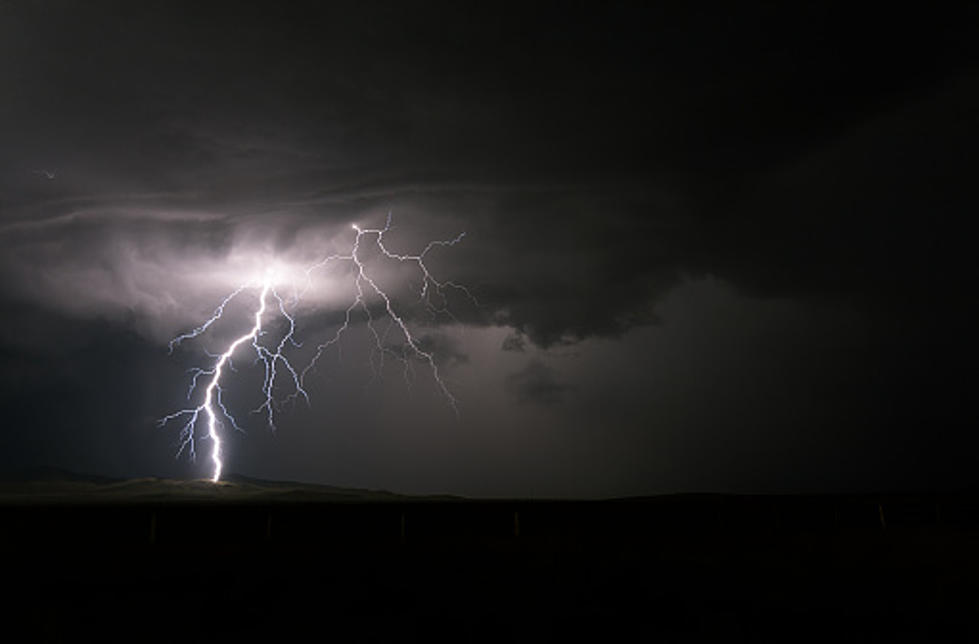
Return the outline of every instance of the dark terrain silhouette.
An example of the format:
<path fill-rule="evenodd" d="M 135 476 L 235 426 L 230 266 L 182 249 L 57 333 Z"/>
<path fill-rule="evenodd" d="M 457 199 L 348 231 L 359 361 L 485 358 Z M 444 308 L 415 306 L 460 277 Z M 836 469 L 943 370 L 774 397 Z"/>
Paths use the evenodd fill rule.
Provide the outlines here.
<path fill-rule="evenodd" d="M 217 486 L 202 481 L 118 480 L 45 470 L 32 478 L 0 482 L 0 543 L 6 556 L 6 581 L 15 598 L 4 606 L 9 622 L 27 630 L 32 641 L 290 641 L 307 634 L 314 640 L 357 641 L 621 641 L 638 636 L 651 641 L 960 641 L 978 634 L 971 620 L 977 601 L 979 506 L 975 494 L 791 496 L 680 495 L 601 501 L 468 500 L 455 497 L 423 497 L 235 477 Z"/>

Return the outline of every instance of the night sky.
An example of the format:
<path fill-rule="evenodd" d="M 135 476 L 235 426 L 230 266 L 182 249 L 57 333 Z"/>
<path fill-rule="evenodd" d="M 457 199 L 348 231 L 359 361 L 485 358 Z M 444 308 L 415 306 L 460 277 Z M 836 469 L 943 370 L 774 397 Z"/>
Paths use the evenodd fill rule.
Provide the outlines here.
<path fill-rule="evenodd" d="M 457 417 L 422 362 L 412 359 L 410 384 L 393 360 L 372 380 L 364 318 L 356 316 L 341 353 L 327 352 L 307 384 L 311 403 L 284 407 L 273 434 L 256 414 L 256 367 L 244 351 L 225 389 L 246 433 L 225 433 L 228 473 L 397 491 L 481 496 L 598 497 L 679 492 L 811 492 L 954 489 L 975 486 L 979 447 L 976 436 L 975 239 L 963 225 L 978 213 L 979 67 L 976 5 L 856 8 L 850 3 L 749 3 L 723 9 L 691 3 L 585 3 L 25 2 L 0 0 L 0 472 L 13 473 L 42 465 L 111 476 L 207 477 L 205 440 L 195 462 L 176 456 L 179 426 L 156 427 L 155 420 L 187 404 L 188 368 L 205 365 L 223 336 L 246 327 L 256 295 L 246 293 L 219 330 L 167 353 L 167 340 L 202 323 L 226 295 L 270 262 L 299 266 L 350 247 L 354 224 L 378 228 L 392 214 L 391 250 L 418 253 L 430 239 L 466 238 L 427 256 L 435 277 L 467 285 L 479 304 L 450 292 L 451 316 L 407 307 L 407 320 L 459 401 Z M 341 268 L 325 277 L 297 314 L 297 333 L 306 350 L 335 333 L 352 290 Z M 387 266 L 381 273 L 397 302 L 409 304 L 418 273 Z"/>

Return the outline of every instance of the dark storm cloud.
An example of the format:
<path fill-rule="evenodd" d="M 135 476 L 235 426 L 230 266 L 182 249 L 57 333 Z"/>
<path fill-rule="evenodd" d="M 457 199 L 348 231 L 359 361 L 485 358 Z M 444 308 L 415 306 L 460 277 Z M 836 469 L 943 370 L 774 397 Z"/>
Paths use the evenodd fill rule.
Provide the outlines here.
<path fill-rule="evenodd" d="M 502 351 L 523 353 L 526 350 L 526 341 L 522 335 L 514 333 L 505 337 L 501 347 Z"/>
<path fill-rule="evenodd" d="M 483 371 L 501 396 L 527 402 L 519 413 L 549 413 L 569 406 L 570 367 L 536 360 L 539 349 L 611 338 L 627 344 L 638 327 L 658 322 L 659 306 L 681 285 L 709 276 L 761 301 L 817 301 L 873 320 L 878 347 L 857 366 L 841 360 L 820 367 L 820 373 L 874 371 L 877 358 L 899 350 L 922 357 L 934 346 L 951 355 L 962 350 L 966 301 L 974 271 L 970 241 L 954 225 L 978 206 L 973 177 L 979 86 L 973 28 L 976 8 L 949 4 L 934 12 L 793 3 L 708 11 L 688 6 L 416 3 L 210 2 L 205 3 L 0 2 L 0 254 L 0 303 L 23 317 L 4 316 L 1 376 L 20 424 L 43 411 L 42 373 L 58 372 L 59 391 L 84 410 L 112 409 L 114 422 L 175 403 L 158 392 L 160 381 L 179 381 L 179 367 L 145 383 L 147 405 L 106 406 L 94 382 L 147 365 L 161 374 L 163 340 L 199 322 L 255 262 L 281 260 L 301 265 L 351 242 L 351 223 L 381 225 L 388 211 L 395 215 L 390 247 L 406 253 L 466 231 L 462 243 L 430 253 L 433 274 L 469 286 L 479 305 L 452 291 L 446 297 L 456 319 L 476 327 L 477 340 L 455 339 L 448 315 L 433 320 L 423 306 L 408 312 L 442 365 Z M 303 323 L 304 338 L 317 340 L 343 320 L 342 270 L 323 278 L 329 293 Z M 678 362 L 711 373 L 711 352 L 693 335 Z M 776 356 L 794 341 L 774 329 L 756 351 Z M 74 356 L 100 356 L 109 356 L 97 379 Z M 496 333 L 492 359 L 477 362 L 479 338 Z M 935 392 L 909 374 L 907 383 L 879 391 Z M 360 426 L 342 403 L 328 424 Z M 853 329 L 826 328 L 825 334 L 845 344 L 857 336 Z M 408 275 L 395 294 L 405 303 L 418 278 Z M 70 431 L 71 410 L 62 412 L 52 436 Z M 487 385 L 472 402 L 493 399 Z M 603 367 L 613 373 L 630 355 Z"/>
<path fill-rule="evenodd" d="M 419 338 L 418 345 L 422 350 L 432 354 L 439 365 L 453 364 L 457 365 L 469 363 L 470 359 L 458 339 L 444 334 L 432 333 L 423 333 Z"/>
<path fill-rule="evenodd" d="M 506 390 L 520 403 L 528 403 L 542 405 L 553 405 L 561 403 L 572 388 L 568 385 L 561 382 L 556 371 L 541 362 L 534 360 L 522 369 L 507 376 L 505 382 Z"/>
<path fill-rule="evenodd" d="M 543 346 L 624 331 L 655 320 L 651 306 L 684 276 L 714 273 L 756 293 L 878 293 L 887 281 L 891 249 L 918 236 L 861 215 L 884 199 L 892 205 L 875 217 L 907 218 L 907 177 L 928 170 L 938 149 L 975 138 L 974 124 L 956 130 L 945 117 L 960 98 L 946 89 L 967 63 L 966 15 L 847 14 L 844 28 L 834 8 L 748 10 L 728 15 L 621 6 L 602 8 L 461 9 L 451 5 L 369 5 L 339 9 L 304 3 L 166 4 L 138 8 L 122 3 L 6 3 L 3 8 L 1 75 L 15 98 L 0 108 L 5 145 L 0 153 L 5 221 L 78 215 L 54 200 L 91 195 L 91 211 L 131 207 L 112 195 L 167 192 L 151 210 L 220 212 L 232 230 L 248 229 L 256 216 L 275 222 L 260 231 L 282 249 L 311 225 L 332 225 L 393 210 L 404 224 L 424 228 L 431 219 L 464 222 L 472 243 L 449 265 L 465 282 L 477 285 L 484 306 L 463 316 L 469 322 L 509 324 Z M 58 250 L 62 257 L 102 258 L 101 246 L 67 239 Z M 155 234 L 180 242 L 185 224 L 173 221 Z M 917 133 L 903 158 L 890 152 L 909 130 Z M 845 155 L 830 163 L 827 150 L 857 148 L 865 163 Z M 903 45 L 908 32 L 932 46 L 916 50 Z M 59 168 L 54 181 L 32 173 L 47 166 Z M 966 101 L 975 96 L 974 83 L 964 79 Z M 873 242 L 882 227 L 894 244 Z M 867 54 L 867 32 L 876 44 Z"/>
<path fill-rule="evenodd" d="M 977 205 L 977 194 L 968 181 L 967 151 L 979 137 L 979 127 L 970 115 L 979 109 L 979 75 L 956 78 L 929 94 L 890 109 L 863 122 L 759 180 L 734 204 L 735 218 L 714 228 L 708 248 L 715 270 L 754 294 L 772 296 L 806 294 L 861 299 L 882 307 L 900 306 L 899 301 L 931 296 L 962 277 L 960 251 L 949 252 L 961 243 L 954 231 Z M 743 248 L 751 251 L 752 258 L 741 257 Z"/>

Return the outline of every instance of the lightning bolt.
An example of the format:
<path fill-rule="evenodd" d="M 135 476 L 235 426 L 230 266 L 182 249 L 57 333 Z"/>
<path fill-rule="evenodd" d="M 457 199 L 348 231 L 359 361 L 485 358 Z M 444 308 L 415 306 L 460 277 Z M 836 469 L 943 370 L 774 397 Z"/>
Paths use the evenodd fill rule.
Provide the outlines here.
<path fill-rule="evenodd" d="M 262 282 L 243 284 L 226 296 L 209 318 L 191 331 L 175 336 L 167 346 L 171 354 L 182 342 L 200 337 L 225 316 L 228 305 L 246 291 L 256 289 L 260 291 L 252 327 L 248 332 L 232 340 L 221 354 L 206 354 L 215 361 L 207 368 L 192 367 L 187 397 L 190 401 L 204 377 L 205 384 L 201 403 L 166 415 L 157 422 L 161 427 L 179 419 L 183 420 L 178 437 L 177 457 L 186 452 L 192 460 L 196 458 L 196 445 L 199 421 L 206 419 L 205 437 L 211 442 L 212 482 L 219 482 L 224 465 L 222 458 L 220 428 L 225 420 L 236 430 L 243 431 L 222 400 L 222 379 L 226 369 L 234 371 L 232 357 L 241 346 L 250 344 L 256 355 L 256 361 L 264 364 L 263 403 L 253 411 L 264 413 L 268 427 L 275 431 L 275 414 L 283 403 L 302 399 L 310 403 L 304 382 L 323 354 L 332 347 L 340 348 L 340 342 L 351 326 L 354 314 L 359 310 L 365 315 L 367 328 L 374 343 L 368 362 L 374 377 L 378 377 L 384 366 L 385 356 L 390 356 L 402 363 L 406 380 L 410 385 L 411 359 L 418 360 L 428 367 L 439 391 L 458 416 L 458 401 L 446 384 L 433 352 L 423 348 L 421 341 L 412 331 L 390 295 L 380 286 L 363 256 L 365 246 L 371 245 L 384 258 L 416 268 L 421 277 L 418 300 L 433 317 L 443 314 L 455 318 L 448 309 L 447 290 L 459 291 L 478 307 L 478 301 L 467 288 L 454 282 L 437 280 L 425 264 L 426 255 L 435 248 L 454 246 L 463 240 L 465 232 L 450 240 L 429 242 L 420 253 L 414 255 L 392 252 L 385 244 L 383 236 L 393 228 L 389 213 L 384 228 L 363 228 L 353 225 L 356 235 L 349 253 L 325 256 L 305 270 L 305 283 L 301 290 L 294 288 L 293 296 L 288 302 L 276 291 L 273 272 L 267 271 Z M 330 338 L 317 346 L 308 364 L 301 370 L 295 368 L 285 352 L 291 347 L 298 348 L 302 345 L 295 340 L 296 318 L 288 309 L 296 307 L 312 286 L 314 273 L 330 266 L 345 263 L 352 267 L 355 297 L 345 310 L 343 321 Z M 264 319 L 271 312 L 288 327 L 278 342 L 271 349 L 259 340 L 265 334 Z M 372 295 L 380 300 L 381 315 L 389 318 L 389 324 L 382 334 L 376 326 L 377 318 L 367 301 Z M 277 381 L 287 376 L 292 390 L 281 403 L 276 400 L 273 392 Z M 387 338 L 393 328 L 403 341 L 400 353 L 387 345 Z"/>

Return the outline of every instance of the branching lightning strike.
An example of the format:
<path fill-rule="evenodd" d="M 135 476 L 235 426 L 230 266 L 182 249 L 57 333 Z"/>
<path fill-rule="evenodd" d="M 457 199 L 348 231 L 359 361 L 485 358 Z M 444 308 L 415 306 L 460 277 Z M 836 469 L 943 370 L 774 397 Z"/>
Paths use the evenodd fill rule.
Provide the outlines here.
<path fill-rule="evenodd" d="M 375 378 L 383 368 L 385 356 L 391 356 L 403 364 L 408 380 L 412 358 L 427 365 L 440 392 L 458 415 L 458 402 L 445 383 L 433 352 L 424 349 L 390 296 L 370 273 L 362 254 L 365 237 L 373 240 L 374 247 L 384 258 L 416 267 L 422 276 L 418 299 L 432 315 L 451 315 L 447 308 L 446 289 L 459 291 L 477 305 L 476 299 L 467 288 L 454 282 L 437 280 L 425 264 L 426 255 L 434 248 L 454 246 L 464 238 L 465 232 L 450 240 L 429 242 L 417 255 L 394 253 L 385 246 L 384 235 L 392 229 L 390 213 L 383 228 L 361 228 L 353 224 L 356 235 L 350 253 L 328 255 L 305 270 L 305 282 L 302 290 L 295 289 L 291 300 L 284 299 L 275 288 L 275 275 L 269 270 L 261 281 L 243 284 L 226 296 L 210 317 L 197 327 L 172 339 L 168 346 L 171 354 L 182 342 L 200 337 L 225 315 L 228 305 L 246 291 L 259 290 L 258 305 L 251 330 L 229 342 L 222 354 L 206 354 L 215 360 L 209 368 L 192 368 L 187 398 L 191 399 L 204 378 L 203 398 L 200 404 L 171 413 L 157 421 L 161 427 L 177 419 L 185 420 L 179 432 L 177 457 L 185 452 L 195 460 L 198 425 L 203 415 L 206 419 L 205 437 L 211 441 L 212 481 L 219 481 L 223 470 L 221 428 L 225 421 L 240 432 L 241 428 L 222 400 L 222 379 L 226 369 L 234 371 L 232 356 L 243 345 L 250 343 L 256 354 L 256 362 L 264 363 L 263 402 L 255 411 L 264 413 L 268 426 L 275 431 L 275 413 L 282 403 L 302 399 L 309 403 L 305 380 L 325 351 L 339 344 L 352 323 L 352 317 L 358 309 L 365 315 L 367 328 L 374 342 L 369 363 Z M 285 354 L 289 347 L 301 347 L 295 338 L 297 323 L 293 311 L 311 287 L 313 274 L 328 265 L 347 263 L 353 267 L 355 297 L 346 309 L 342 323 L 328 340 L 318 345 L 308 365 L 299 371 Z M 260 341 L 266 332 L 265 319 L 271 312 L 287 324 L 287 330 L 271 349 Z M 380 299 L 383 316 L 389 317 L 389 325 L 383 333 L 377 331 L 375 316 L 367 303 L 372 295 Z M 276 401 L 273 391 L 276 383 L 287 374 L 291 391 L 283 401 Z M 401 335 L 404 343 L 399 352 L 386 345 L 386 339 L 392 329 Z"/>

